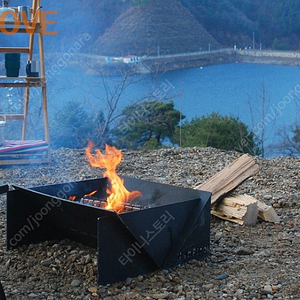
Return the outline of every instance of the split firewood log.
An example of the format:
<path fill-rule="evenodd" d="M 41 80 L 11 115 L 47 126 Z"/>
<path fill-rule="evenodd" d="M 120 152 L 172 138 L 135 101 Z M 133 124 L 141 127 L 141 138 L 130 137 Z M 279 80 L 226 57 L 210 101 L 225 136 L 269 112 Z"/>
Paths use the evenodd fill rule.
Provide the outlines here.
<path fill-rule="evenodd" d="M 256 174 L 259 170 L 259 166 L 251 156 L 246 153 L 219 172 L 203 183 L 195 187 L 195 189 L 212 192 L 211 202 L 212 206 L 217 204 L 218 199 L 223 196 L 227 194 L 233 190 L 243 182 L 250 177 Z"/>

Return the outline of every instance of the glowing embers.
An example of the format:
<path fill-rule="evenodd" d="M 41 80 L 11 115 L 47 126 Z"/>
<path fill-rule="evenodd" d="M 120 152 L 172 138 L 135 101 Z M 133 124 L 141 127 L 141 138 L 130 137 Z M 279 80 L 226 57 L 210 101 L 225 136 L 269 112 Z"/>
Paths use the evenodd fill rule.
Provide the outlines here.
<path fill-rule="evenodd" d="M 75 202 L 95 207 L 103 208 L 104 209 L 108 209 L 108 203 L 106 199 L 101 199 L 91 196 L 93 195 L 98 191 L 95 191 L 87 195 L 85 195 L 81 198 L 79 199 L 78 200 L 76 196 L 73 196 L 69 197 L 69 200 Z M 122 203 L 122 212 L 136 211 L 139 210 L 147 208 L 147 206 L 136 205 L 136 204 L 125 203 L 124 206 Z"/>

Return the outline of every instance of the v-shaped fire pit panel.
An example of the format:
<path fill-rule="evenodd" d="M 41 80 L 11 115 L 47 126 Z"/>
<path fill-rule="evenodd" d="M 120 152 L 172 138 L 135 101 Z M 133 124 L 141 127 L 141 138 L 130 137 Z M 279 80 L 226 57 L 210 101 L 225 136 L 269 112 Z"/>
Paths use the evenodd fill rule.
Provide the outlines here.
<path fill-rule="evenodd" d="M 94 190 L 98 191 L 95 197 L 106 198 L 107 179 L 105 178 L 30 188 L 23 188 L 15 186 L 15 190 L 8 192 L 7 211 L 7 245 L 8 249 L 49 240 L 70 239 L 98 249 L 98 283 L 102 285 L 119 281 L 162 268 L 167 268 L 184 263 L 192 259 L 199 259 L 209 255 L 210 233 L 210 198 L 211 194 L 207 192 L 161 184 L 125 177 L 124 178 L 127 190 L 139 190 L 143 195 L 133 201 L 134 210 L 118 214 L 113 211 L 68 200 L 73 195 L 80 197 Z"/>

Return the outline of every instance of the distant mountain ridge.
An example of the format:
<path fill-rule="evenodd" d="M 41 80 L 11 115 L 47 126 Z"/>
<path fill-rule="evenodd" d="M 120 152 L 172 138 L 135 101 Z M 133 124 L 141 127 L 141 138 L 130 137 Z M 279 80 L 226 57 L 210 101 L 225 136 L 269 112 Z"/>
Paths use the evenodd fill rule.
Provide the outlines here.
<path fill-rule="evenodd" d="M 239 48 L 248 48 L 282 50 L 299 50 L 300 14 L 300 1 L 288 0 L 285 1 L 279 0 L 177 0 L 172 2 L 177 6 L 180 4 L 189 12 L 202 28 L 201 32 L 205 31 L 211 36 L 206 40 L 206 44 L 210 44 L 209 39 L 213 38 L 221 47 L 230 48 L 235 45 Z M 131 7 L 137 8 L 146 5 L 150 6 L 159 4 L 156 0 L 128 0 L 124 1 L 116 0 L 100 0 L 102 11 L 105 10 L 107 14 L 101 30 L 98 35 L 94 50 L 101 52 L 107 51 L 109 46 L 105 46 L 104 40 L 108 42 L 109 32 L 111 33 L 117 29 L 116 20 L 121 21 L 121 15 L 126 16 Z M 119 51 L 128 52 L 120 43 L 114 42 Z M 159 3 L 162 8 L 168 5 L 168 0 L 161 0 Z M 155 22 L 151 24 L 151 20 L 156 18 L 148 16 L 148 26 L 156 26 Z M 160 38 L 165 29 L 159 27 L 160 34 L 156 33 L 156 37 Z M 164 49 L 168 52 L 174 52 L 174 47 L 170 45 L 169 49 Z M 140 26 L 144 28 L 143 20 L 137 20 Z M 185 37 L 182 33 L 182 44 L 185 44 Z M 192 17 L 188 17 L 185 21 L 188 24 Z M 192 50 L 196 48 L 193 44 L 189 44 Z M 204 49 L 208 47 L 204 45 L 197 48 Z M 161 44 L 161 40 L 157 39 L 156 44 Z M 126 38 L 128 41 L 128 32 L 125 32 Z M 114 17 L 110 19 L 107 15 L 113 15 Z M 119 36 L 122 41 L 122 35 Z M 179 46 L 175 45 L 175 49 Z"/>
<path fill-rule="evenodd" d="M 128 54 L 144 55 L 174 54 L 221 48 L 221 46 L 201 25 L 191 13 L 177 0 L 153 0 L 146 3 L 128 8 L 128 10 L 117 18 L 113 24 L 103 35 L 98 38 L 93 46 L 94 50 L 99 54 L 105 55 L 124 56 Z"/>

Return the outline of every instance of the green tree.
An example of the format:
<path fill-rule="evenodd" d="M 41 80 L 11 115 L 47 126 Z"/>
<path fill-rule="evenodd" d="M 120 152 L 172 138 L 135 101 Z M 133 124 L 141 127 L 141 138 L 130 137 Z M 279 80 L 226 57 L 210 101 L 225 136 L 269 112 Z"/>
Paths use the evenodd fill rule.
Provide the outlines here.
<path fill-rule="evenodd" d="M 173 144 L 173 137 L 175 130 L 179 123 L 181 118 L 184 118 L 178 110 L 174 109 L 174 105 L 173 101 L 168 102 L 164 102 L 152 100 L 142 102 L 126 107 L 123 111 L 122 116 L 114 131 L 117 146 L 121 148 L 137 149 L 141 148 L 148 149 L 153 149 L 162 147 L 164 141 L 168 140 Z"/>
<path fill-rule="evenodd" d="M 209 116 L 204 116 L 200 118 L 194 118 L 189 122 L 185 122 L 182 127 L 180 134 L 180 129 L 176 129 L 176 142 L 184 147 L 191 147 L 195 146 L 206 147 L 212 147 L 225 150 L 235 150 L 244 153 L 249 153 L 253 155 L 259 154 L 259 150 L 254 138 L 254 134 L 248 130 L 247 126 L 236 118 L 226 116 L 222 116 L 217 113 L 213 113 Z M 181 143 L 180 140 L 180 135 L 181 137 Z"/>

